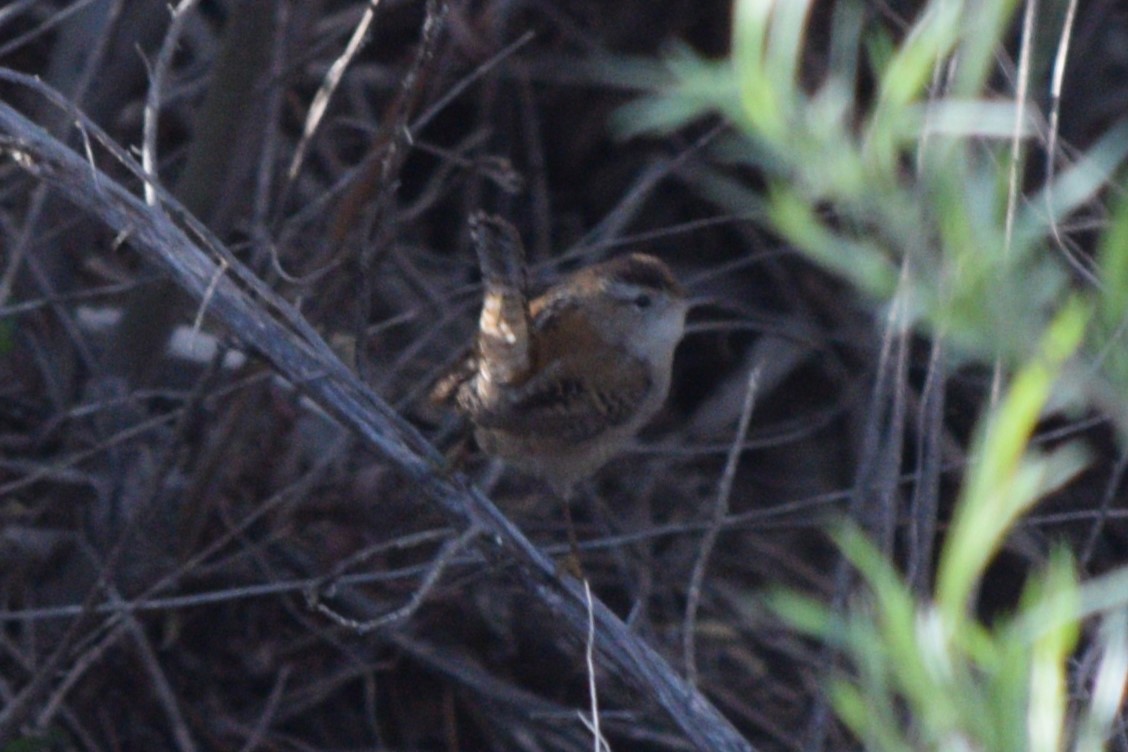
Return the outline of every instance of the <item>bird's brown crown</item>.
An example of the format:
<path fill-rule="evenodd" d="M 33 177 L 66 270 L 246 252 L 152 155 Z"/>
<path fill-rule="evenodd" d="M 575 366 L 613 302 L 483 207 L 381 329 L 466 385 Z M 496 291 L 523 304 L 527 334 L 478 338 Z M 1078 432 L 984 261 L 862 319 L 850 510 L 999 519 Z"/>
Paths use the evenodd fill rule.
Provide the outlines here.
<path fill-rule="evenodd" d="M 645 254 L 635 253 L 613 259 L 593 268 L 598 270 L 613 282 L 661 291 L 676 297 L 684 297 L 685 291 L 673 276 L 668 266 L 656 258 Z"/>

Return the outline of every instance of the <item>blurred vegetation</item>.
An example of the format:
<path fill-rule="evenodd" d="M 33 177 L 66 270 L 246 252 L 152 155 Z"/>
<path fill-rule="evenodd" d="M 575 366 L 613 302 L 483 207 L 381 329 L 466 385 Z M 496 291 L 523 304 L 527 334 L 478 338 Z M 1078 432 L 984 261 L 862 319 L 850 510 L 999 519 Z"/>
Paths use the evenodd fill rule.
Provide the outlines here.
<path fill-rule="evenodd" d="M 891 306 L 896 323 L 948 344 L 953 364 L 992 367 L 1007 385 L 1004 397 L 988 404 L 968 453 L 968 470 L 940 552 L 933 596 L 920 599 L 855 524 L 837 538 L 871 593 L 844 610 L 783 592 L 776 603 L 784 618 L 849 656 L 849 667 L 830 690 L 836 713 L 869 749 L 1100 750 L 1112 733 L 1128 677 L 1128 566 L 1081 585 L 1070 550 L 1061 546 L 1027 580 L 1015 613 L 986 628 L 976 617 L 975 599 L 984 575 L 1017 524 L 1042 498 L 1074 479 L 1088 461 L 1080 442 L 1068 442 L 1047 452 L 1031 446 L 1040 420 L 1051 411 L 1099 410 L 1116 424 L 1122 448 L 1128 425 L 1128 375 L 1117 353 L 1125 352 L 1128 239 L 1122 226 L 1128 211 L 1117 175 L 1128 152 L 1128 119 L 1117 124 L 1061 171 L 1027 182 L 1024 167 L 1041 124 L 1025 95 L 1004 100 L 991 94 L 994 58 L 1017 3 L 929 2 L 896 41 L 883 29 L 866 26 L 862 4 L 840 3 L 833 9 L 826 76 L 808 90 L 799 74 L 810 2 L 736 1 L 732 57 L 717 62 L 683 49 L 668 59 L 669 83 L 619 112 L 623 133 L 666 132 L 717 111 L 737 132 L 715 148 L 719 167 L 703 174 L 702 191 L 733 212 L 753 212 L 796 248 L 874 303 Z M 1056 246 L 1062 223 L 1104 192 L 1120 206 L 1098 236 L 1094 267 L 1084 279 L 1071 279 L 1069 263 Z M 1094 691 L 1085 702 L 1070 697 L 1067 675 L 1084 621 L 1104 616 Z M 1015 72 L 1025 93 L 1030 62 L 1024 58 Z M 740 176 L 749 166 L 767 183 L 762 187 Z M 1028 17 L 1019 32 L 1023 43 L 1036 32 Z M 869 81 L 869 95 L 857 95 L 859 78 Z"/>

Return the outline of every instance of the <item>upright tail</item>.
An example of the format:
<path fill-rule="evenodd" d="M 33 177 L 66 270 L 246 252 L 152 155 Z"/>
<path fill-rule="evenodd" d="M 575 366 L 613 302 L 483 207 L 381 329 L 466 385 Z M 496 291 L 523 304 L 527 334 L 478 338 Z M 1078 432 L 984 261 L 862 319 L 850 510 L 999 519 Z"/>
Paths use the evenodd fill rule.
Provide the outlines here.
<path fill-rule="evenodd" d="M 472 241 L 476 249 L 485 289 L 481 314 L 479 321 L 477 390 L 484 401 L 491 402 L 494 395 L 490 393 L 494 385 L 508 385 L 520 382 L 527 378 L 531 363 L 527 290 L 527 272 L 523 245 L 515 227 L 499 217 L 476 211 L 469 220 Z"/>

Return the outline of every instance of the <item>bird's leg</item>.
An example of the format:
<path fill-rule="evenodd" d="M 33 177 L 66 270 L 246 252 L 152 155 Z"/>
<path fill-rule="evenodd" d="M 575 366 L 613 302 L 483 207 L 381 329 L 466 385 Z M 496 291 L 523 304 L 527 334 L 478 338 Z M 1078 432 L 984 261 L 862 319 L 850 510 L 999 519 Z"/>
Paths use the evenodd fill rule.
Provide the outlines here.
<path fill-rule="evenodd" d="M 587 579 L 582 567 L 579 552 L 579 546 L 576 531 L 571 512 L 571 502 L 574 495 L 571 490 L 563 492 L 557 489 L 553 492 L 563 505 L 563 511 L 569 545 L 569 553 L 564 562 L 564 568 L 578 580 L 583 581 Z"/>

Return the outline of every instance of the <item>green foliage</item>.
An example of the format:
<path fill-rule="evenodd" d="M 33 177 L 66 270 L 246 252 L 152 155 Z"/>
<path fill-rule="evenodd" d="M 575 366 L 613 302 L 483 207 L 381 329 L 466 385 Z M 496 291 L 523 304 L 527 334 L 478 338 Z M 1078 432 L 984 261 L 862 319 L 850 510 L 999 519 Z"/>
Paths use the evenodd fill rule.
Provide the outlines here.
<path fill-rule="evenodd" d="M 1103 286 L 1097 302 L 1096 321 L 1091 333 L 1091 348 L 1110 385 L 1110 391 L 1115 395 L 1128 394 L 1128 197 L 1120 201 L 1109 227 L 1102 236 L 1098 252 L 1098 274 Z M 1125 406 L 1122 400 L 1109 399 L 1102 404 L 1107 409 L 1120 411 L 1119 424 L 1123 427 L 1128 424 L 1128 417 L 1124 417 Z"/>
<path fill-rule="evenodd" d="M 976 440 L 975 458 L 942 553 L 934 602 L 920 603 L 894 568 L 856 527 L 846 526 L 836 536 L 843 551 L 862 576 L 867 587 L 845 613 L 788 591 L 774 595 L 774 608 L 797 629 L 839 648 L 850 660 L 851 670 L 835 678 L 829 695 L 839 716 L 871 750 L 1065 750 L 1071 732 L 1066 667 L 1078 638 L 1081 618 L 1096 612 L 1112 612 L 1102 632 L 1104 695 L 1077 714 L 1082 718 L 1072 749 L 1098 749 L 1111 725 L 1128 670 L 1128 570 L 1080 585 L 1067 552 L 1057 551 L 1043 571 L 1030 577 L 1015 614 L 988 627 L 971 617 L 973 591 L 1005 535 L 1024 510 L 1083 466 L 1079 450 L 1071 445 L 1044 455 L 1028 451 L 1027 440 L 1067 359 L 1079 345 L 1087 316 L 1079 306 L 1067 306 L 1043 337 L 1038 356 L 1017 374 L 1007 394 Z"/>
<path fill-rule="evenodd" d="M 1067 304 L 1046 332 L 1039 353 L 1014 378 L 1007 397 L 988 417 L 970 455 L 977 459 L 970 464 L 961 499 L 954 514 L 947 543 L 941 557 L 937 579 L 938 607 L 949 623 L 957 626 L 966 613 L 974 587 L 1011 527 L 1037 500 L 1075 475 L 1085 463 L 1079 449 L 1070 443 L 1050 453 L 1040 454 L 1028 449 L 1029 441 L 1064 364 L 1079 346 L 1088 316 L 1078 303 Z"/>
<path fill-rule="evenodd" d="M 983 575 L 1011 529 L 1040 498 L 1073 478 L 1086 462 L 1080 447 L 1068 444 L 1043 453 L 1029 445 L 1040 418 L 1050 406 L 1099 408 L 1128 430 L 1128 200 L 1121 201 L 1099 243 L 1096 276 L 1089 285 L 1070 284 L 1070 271 L 1056 246 L 1060 223 L 1104 190 L 1128 154 L 1128 125 L 1117 126 L 1030 197 L 1020 193 L 1023 149 L 1034 128 L 1025 106 L 987 92 L 1001 38 L 1014 18 L 1015 1 L 932 0 L 899 37 L 867 26 L 860 2 L 835 4 L 826 77 L 813 89 L 800 84 L 800 58 L 810 1 L 736 0 L 731 58 L 705 61 L 682 48 L 667 60 L 667 81 L 618 113 L 624 134 L 673 129 L 712 112 L 727 118 L 736 133 L 714 144 L 712 170 L 697 177 L 703 194 L 736 213 L 756 216 L 793 247 L 879 305 L 901 297 L 917 329 L 944 338 L 959 359 L 1002 367 L 1013 374 L 1002 400 L 988 408 L 969 454 L 968 472 L 940 555 L 933 600 L 923 603 L 860 531 L 846 525 L 836 538 L 865 583 L 857 599 L 842 612 L 793 592 L 774 595 L 774 607 L 796 628 L 837 648 L 848 660 L 829 692 L 840 719 L 872 750 L 1100 750 L 1119 707 L 1128 671 L 1128 568 L 1082 583 L 1067 552 L 1058 550 L 1042 571 L 1031 573 L 1015 613 L 986 626 L 976 618 L 974 599 Z M 1084 618 L 1103 617 L 1097 639 L 1102 657 L 1093 691 L 1087 701 L 1070 700 L 1066 673 Z M 748 166 L 766 178 L 767 190 L 752 187 L 741 177 Z M 872 96 L 857 98 L 859 76 L 873 81 Z"/>
<path fill-rule="evenodd" d="M 1001 34 L 1013 18 L 1014 1 L 974 3 L 933 0 L 899 40 L 865 25 L 861 3 L 839 2 L 834 12 L 827 76 L 811 91 L 800 84 L 800 56 L 810 0 L 783 3 L 770 0 L 738 0 L 735 5 L 731 58 L 711 61 L 680 47 L 665 60 L 665 85 L 656 69 L 632 64 L 633 79 L 651 92 L 619 111 L 616 122 L 623 135 L 674 129 L 713 111 L 727 118 L 737 133 L 715 146 L 716 168 L 696 176 L 704 194 L 736 213 L 758 212 L 784 240 L 876 301 L 888 301 L 901 284 L 917 324 L 950 340 L 958 357 L 987 362 L 1022 363 L 1065 299 L 1067 267 L 1051 245 L 1059 223 L 1103 188 L 1128 151 L 1128 130 L 1118 127 L 1029 201 L 1013 200 L 1012 143 L 1032 137 L 1034 120 L 1023 106 L 984 95 Z M 1113 296 L 1100 309 L 1121 311 L 1128 280 L 1121 276 L 1115 289 L 1087 290 L 1088 297 Z M 743 166 L 754 166 L 770 180 L 767 197 L 735 176 Z M 860 64 L 876 83 L 875 93 L 865 101 L 855 95 Z M 936 93 L 943 77 L 946 94 Z"/>
<path fill-rule="evenodd" d="M 1017 613 L 988 627 L 969 619 L 949 620 L 940 607 L 915 601 L 907 584 L 858 530 L 847 526 L 837 535 L 843 550 L 865 579 L 867 589 L 844 614 L 789 591 L 774 595 L 773 605 L 791 624 L 811 636 L 837 646 L 850 658 L 850 669 L 835 677 L 829 692 L 838 715 L 870 750 L 885 750 L 1090 750 L 1101 749 L 1116 715 L 1128 670 L 1128 599 L 1123 572 L 1079 585 L 1068 553 L 1059 550 L 1042 572 L 1030 577 Z M 1096 591 L 1109 591 L 1120 588 L 1114 609 L 1103 624 L 1099 639 L 1103 656 L 1091 701 L 1072 714 L 1065 668 L 1078 638 L 1080 618 L 1088 613 L 1082 603 Z"/>

